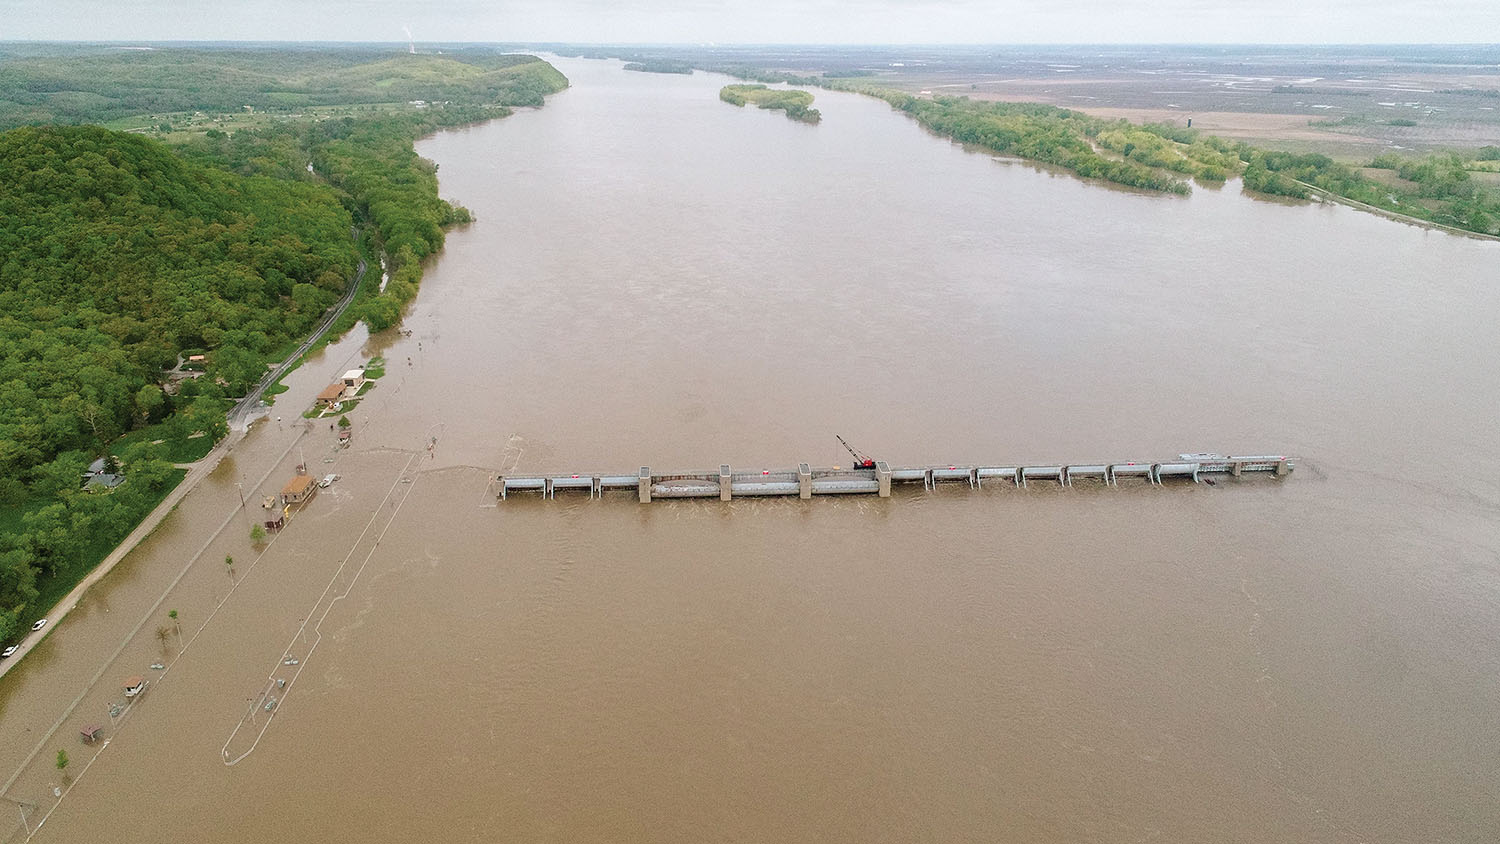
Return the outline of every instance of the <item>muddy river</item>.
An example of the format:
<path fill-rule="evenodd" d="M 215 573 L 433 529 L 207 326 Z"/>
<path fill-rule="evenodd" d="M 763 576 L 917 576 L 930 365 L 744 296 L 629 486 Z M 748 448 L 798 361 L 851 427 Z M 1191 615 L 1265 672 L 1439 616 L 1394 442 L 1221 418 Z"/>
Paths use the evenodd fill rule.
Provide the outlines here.
<path fill-rule="evenodd" d="M 211 477 L 0 685 L 0 841 L 49 841 L 777 841 L 1254 842 L 1495 841 L 1500 826 L 1500 457 L 1494 447 L 1499 244 L 1426 231 L 1343 208 L 1250 201 L 1233 184 L 1184 199 L 1118 191 L 969 151 L 929 135 L 880 101 L 820 91 L 821 126 L 719 102 L 720 77 L 623 73 L 618 63 L 559 60 L 574 86 L 539 110 L 422 141 L 449 198 L 471 207 L 478 222 L 449 236 L 399 334 L 348 337 L 297 371 L 273 418 L 257 425 Z M 833 434 L 894 463 L 1157 459 L 1202 449 L 1299 455 L 1295 475 L 1206 485 L 901 489 L 891 498 L 635 503 L 633 496 L 494 499 L 497 470 L 633 473 L 636 469 L 848 463 Z M 353 446 L 298 415 L 333 377 L 379 353 L 388 373 L 353 412 Z M 299 462 L 339 475 L 258 555 L 247 529 Z M 150 687 L 112 719 L 124 678 L 139 673 Z M 79 727 L 100 722 L 106 744 L 81 745 Z"/>

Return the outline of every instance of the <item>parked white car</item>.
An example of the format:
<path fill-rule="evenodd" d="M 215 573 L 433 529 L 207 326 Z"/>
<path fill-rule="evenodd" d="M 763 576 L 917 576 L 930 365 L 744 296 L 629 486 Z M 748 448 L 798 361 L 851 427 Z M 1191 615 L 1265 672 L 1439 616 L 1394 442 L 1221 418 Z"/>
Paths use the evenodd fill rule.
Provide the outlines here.
<path fill-rule="evenodd" d="M 0 659 L 7 658 L 13 655 L 18 649 L 19 645 L 12 645 L 7 647 L 2 651 L 0 651 Z"/>
<path fill-rule="evenodd" d="M 47 623 L 47 619 L 43 618 L 38 620 L 32 625 L 31 630 L 34 632 L 39 631 L 45 627 Z"/>

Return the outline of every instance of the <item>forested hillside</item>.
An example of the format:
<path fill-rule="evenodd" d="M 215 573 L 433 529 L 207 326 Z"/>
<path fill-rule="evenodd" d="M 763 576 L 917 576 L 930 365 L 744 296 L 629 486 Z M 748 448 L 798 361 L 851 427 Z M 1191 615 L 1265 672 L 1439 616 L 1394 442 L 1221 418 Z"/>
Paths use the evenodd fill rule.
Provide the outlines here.
<path fill-rule="evenodd" d="M 373 225 L 392 276 L 383 293 L 362 297 L 353 313 L 377 331 L 398 322 L 402 306 L 415 296 L 422 273 L 421 260 L 442 248 L 445 228 L 470 219 L 469 212 L 440 199 L 435 167 L 414 152 L 414 141 L 437 130 L 507 116 L 515 106 L 542 106 L 545 95 L 566 89 L 568 80 L 552 66 L 532 56 L 478 56 L 483 65 L 500 64 L 493 69 L 473 68 L 446 76 L 455 58 L 401 55 L 369 67 L 348 69 L 345 75 L 381 84 L 397 73 L 406 81 L 388 86 L 430 97 L 451 96 L 447 101 L 422 100 L 422 107 L 373 108 L 352 115 L 309 120 L 285 119 L 257 128 L 226 132 L 212 127 L 181 140 L 180 151 L 189 158 L 243 173 L 328 182 L 360 219 Z M 307 173 L 305 164 L 312 163 L 316 173 Z"/>
<path fill-rule="evenodd" d="M 264 357 L 310 329 L 347 283 L 357 261 L 350 235 L 350 215 L 326 188 L 234 174 L 185 162 L 157 142 L 91 127 L 22 128 L 0 135 L 0 418 L 0 475 L 13 477 L 67 449 L 98 450 L 148 414 L 137 397 L 141 387 L 156 382 L 184 348 L 209 349 L 211 374 L 226 381 L 229 394 L 239 394 L 264 372 Z"/>
<path fill-rule="evenodd" d="M 357 260 L 350 237 L 350 216 L 328 188 L 236 174 L 183 161 L 158 142 L 92 127 L 39 127 L 0 133 L 0 507 L 11 530 L 0 535 L 0 637 L 38 595 L 37 586 L 125 534 L 175 478 L 164 454 L 145 446 L 132 449 L 122 471 L 128 483 L 108 495 L 80 494 L 82 469 L 121 434 L 178 410 L 182 436 L 196 430 L 211 438 L 223 430 L 222 395 L 240 393 L 263 373 L 265 358 L 311 328 L 345 286 Z M 169 395 L 158 386 L 182 350 L 207 349 L 210 370 L 204 384 Z"/>
<path fill-rule="evenodd" d="M 534 58 L 482 52 L 456 59 L 369 51 L 257 50 L 170 50 L 132 53 L 106 49 L 0 45 L 0 127 L 23 126 L 0 134 L 0 643 L 53 603 L 108 552 L 182 476 L 169 461 L 197 459 L 225 429 L 225 397 L 241 396 L 311 330 L 349 284 L 360 257 L 354 231 L 372 252 L 388 252 L 392 279 L 380 295 L 371 281 L 351 311 L 379 329 L 396 321 L 420 280 L 422 258 L 442 248 L 444 228 L 469 216 L 439 198 L 435 167 L 415 154 L 412 141 L 437 129 L 506 115 L 510 106 L 535 105 L 568 83 L 553 67 Z M 113 451 L 126 482 L 112 491 L 89 495 L 79 488 L 89 460 Z M 174 390 L 166 372 L 190 351 L 206 354 L 206 373 Z M 114 132 L 98 127 L 23 124 L 105 122 L 147 123 L 150 132 Z M 339 105 L 339 113 L 296 109 Z M 267 121 L 258 107 L 280 115 Z"/>

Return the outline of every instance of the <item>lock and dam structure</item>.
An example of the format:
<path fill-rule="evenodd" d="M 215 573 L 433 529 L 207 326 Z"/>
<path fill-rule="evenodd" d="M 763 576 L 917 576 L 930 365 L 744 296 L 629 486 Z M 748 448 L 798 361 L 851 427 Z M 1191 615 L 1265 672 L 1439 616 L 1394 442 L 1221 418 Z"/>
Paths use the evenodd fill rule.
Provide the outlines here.
<path fill-rule="evenodd" d="M 987 480 L 1025 488 L 1037 481 L 1069 488 L 1076 481 L 1091 481 L 1114 488 L 1124 479 L 1157 486 L 1175 480 L 1197 483 L 1212 475 L 1239 477 L 1250 472 L 1284 479 L 1294 468 L 1294 459 L 1283 455 L 1233 456 L 1206 453 L 1180 454 L 1176 460 L 1073 464 L 950 465 L 892 468 L 886 461 L 876 461 L 872 467 L 840 467 L 816 468 L 801 462 L 796 469 L 738 471 L 723 463 L 714 471 L 657 472 L 643 465 L 636 474 L 499 474 L 491 481 L 494 494 L 501 500 L 516 492 L 535 492 L 550 500 L 559 491 L 579 491 L 600 499 L 609 491 L 633 492 L 641 504 L 661 499 L 716 498 L 725 501 L 743 497 L 785 496 L 806 500 L 819 495 L 873 495 L 889 498 L 893 485 L 922 483 L 929 491 L 941 483 L 965 483 L 979 490 Z"/>

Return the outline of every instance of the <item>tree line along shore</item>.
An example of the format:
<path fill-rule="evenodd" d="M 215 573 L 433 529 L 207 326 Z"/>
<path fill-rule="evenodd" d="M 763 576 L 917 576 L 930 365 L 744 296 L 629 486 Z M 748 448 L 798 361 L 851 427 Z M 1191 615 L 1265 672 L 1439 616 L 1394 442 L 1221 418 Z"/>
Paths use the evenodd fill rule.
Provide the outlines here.
<path fill-rule="evenodd" d="M 471 219 L 468 212 L 439 198 L 435 166 L 416 155 L 413 141 L 436 130 L 502 117 L 568 86 L 561 72 L 535 57 L 480 50 L 454 56 L 411 55 L 358 49 L 176 49 L 145 51 L 10 45 L 0 48 L 0 250 L 0 644 L 26 628 L 95 566 L 185 475 L 176 465 L 201 458 L 227 431 L 224 412 L 298 345 L 353 282 L 360 257 L 385 258 L 390 277 L 382 292 L 372 272 L 333 331 L 339 334 L 362 318 L 376 331 L 394 324 L 420 283 L 423 259 L 442 248 L 445 228 Z"/>

